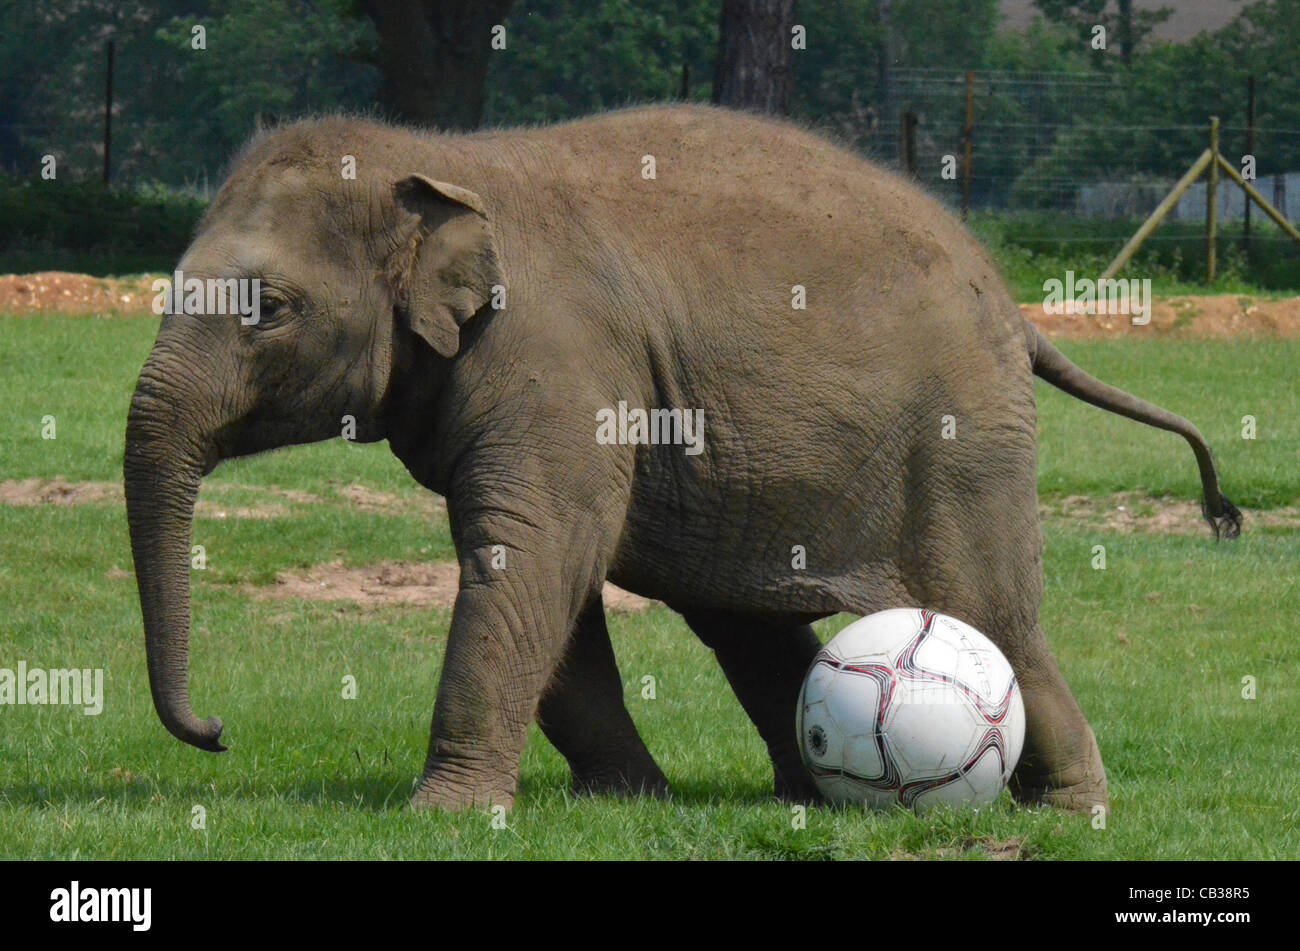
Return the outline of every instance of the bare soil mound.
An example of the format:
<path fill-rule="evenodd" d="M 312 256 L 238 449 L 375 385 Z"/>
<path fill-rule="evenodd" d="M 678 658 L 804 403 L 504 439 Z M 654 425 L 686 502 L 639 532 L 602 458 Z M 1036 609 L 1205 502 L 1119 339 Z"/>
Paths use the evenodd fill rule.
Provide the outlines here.
<path fill-rule="evenodd" d="M 1300 335 L 1300 297 L 1275 299 L 1231 295 L 1181 296 L 1156 298 L 1152 304 L 1149 324 L 1134 327 L 1128 315 L 1045 314 L 1041 304 L 1020 304 L 1021 312 L 1047 336 L 1070 338 L 1103 338 L 1125 336 L 1178 336 L 1215 338 L 1239 335 L 1288 336 Z"/>
<path fill-rule="evenodd" d="M 103 313 L 126 314 L 150 313 L 154 294 L 151 277 L 119 278 L 101 278 L 83 274 L 53 271 L 20 275 L 12 274 L 0 275 L 0 313 L 28 313 L 40 311 L 74 314 Z"/>

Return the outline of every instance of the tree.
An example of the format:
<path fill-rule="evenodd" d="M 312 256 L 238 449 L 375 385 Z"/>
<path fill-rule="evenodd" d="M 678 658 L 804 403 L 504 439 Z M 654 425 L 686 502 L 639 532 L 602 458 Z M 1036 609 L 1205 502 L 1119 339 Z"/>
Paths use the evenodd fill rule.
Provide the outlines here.
<path fill-rule="evenodd" d="M 1067 25 L 1076 30 L 1085 42 L 1091 42 L 1093 29 L 1099 25 L 1105 28 L 1107 37 L 1115 37 L 1119 47 L 1121 60 L 1127 65 L 1131 63 L 1134 51 L 1152 34 L 1156 26 L 1168 19 L 1173 11 L 1167 7 L 1151 10 L 1134 11 L 1132 0 L 1116 0 L 1116 11 L 1109 10 L 1110 0 L 1034 0 L 1036 7 L 1048 18 Z"/>
<path fill-rule="evenodd" d="M 149 151 L 180 166 L 189 178 L 200 170 L 219 171 L 210 164 L 233 152 L 253 132 L 260 119 L 291 118 L 342 109 L 360 110 L 373 104 L 378 86 L 377 72 L 350 59 L 357 48 L 376 44 L 369 22 L 353 13 L 349 0 L 225 0 L 205 11 L 175 17 L 155 34 L 164 43 L 176 73 L 162 77 L 170 86 L 152 88 L 154 126 L 147 135 Z M 191 36 L 195 23 L 205 25 L 207 50 L 192 50 Z M 183 127 L 194 130 L 191 136 L 177 135 Z"/>
<path fill-rule="evenodd" d="M 379 37 L 378 51 L 370 61 L 382 74 L 379 103 L 396 119 L 420 125 L 453 129 L 472 129 L 480 124 L 485 98 L 485 83 L 492 51 L 492 28 L 502 24 L 514 0 L 361 0 L 361 9 L 373 21 Z"/>
<path fill-rule="evenodd" d="M 780 114 L 788 112 L 791 82 L 792 34 L 795 0 L 723 0 L 717 61 L 713 86 L 713 99 L 718 104 Z"/>
<path fill-rule="evenodd" d="M 483 122 L 508 125 L 554 121 L 612 108 L 676 98 L 708 99 L 717 48 L 718 9 L 716 0 L 518 0 L 505 22 L 509 38 L 508 52 L 491 58 Z M 698 81 L 683 94 L 683 73 Z"/>

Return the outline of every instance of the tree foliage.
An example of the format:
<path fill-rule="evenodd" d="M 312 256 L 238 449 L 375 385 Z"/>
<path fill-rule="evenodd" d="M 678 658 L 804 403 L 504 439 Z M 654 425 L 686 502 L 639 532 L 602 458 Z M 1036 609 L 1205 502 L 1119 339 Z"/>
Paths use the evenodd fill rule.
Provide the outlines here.
<path fill-rule="evenodd" d="M 1050 19 L 1067 25 L 1074 30 L 1082 43 L 1088 46 L 1092 43 L 1095 27 L 1104 27 L 1108 49 L 1117 49 L 1122 63 L 1132 63 L 1134 53 L 1151 38 L 1156 27 L 1172 15 L 1172 8 L 1163 7 L 1153 10 L 1138 10 L 1133 8 L 1132 0 L 1034 0 L 1036 7 Z M 1107 61 L 1098 57 L 1093 61 L 1098 65 L 1104 65 Z"/>
<path fill-rule="evenodd" d="M 1245 106 L 1248 77 L 1257 77 L 1257 125 L 1261 130 L 1256 147 L 1260 175 L 1300 170 L 1300 75 L 1295 62 L 1296 49 L 1300 49 L 1300 0 L 1261 0 L 1244 8 L 1237 18 L 1216 34 L 1203 33 L 1183 44 L 1159 43 L 1152 46 L 1125 71 L 1087 125 L 1060 136 L 1056 149 L 1029 172 L 1082 181 L 1126 178 L 1136 170 L 1168 181 L 1181 175 L 1206 146 L 1209 116 L 1219 116 L 1222 122 L 1221 151 L 1234 162 L 1245 152 Z"/>
<path fill-rule="evenodd" d="M 0 39 L 0 166 L 34 177 L 43 154 L 57 155 L 61 177 L 92 179 L 99 175 L 103 116 L 104 46 L 110 36 L 117 42 L 114 181 L 200 185 L 213 181 L 261 116 L 287 118 L 328 110 L 379 111 L 381 38 L 356 0 L 48 0 L 41 4 L 11 3 Z M 1028 122 L 1025 99 L 990 91 L 978 102 L 977 168 L 995 182 L 1026 175 L 1085 181 L 1103 174 L 1177 175 L 1203 147 L 1202 127 L 1211 113 L 1224 118 L 1225 150 L 1245 148 L 1233 126 L 1243 125 L 1246 76 L 1256 75 L 1259 126 L 1300 130 L 1300 0 L 1256 0 L 1225 29 L 1181 44 L 1161 43 L 1143 32 L 1154 21 L 1137 11 L 1138 54 L 1128 66 L 1107 55 L 1110 90 L 1087 104 L 1086 128 L 1073 128 L 1072 102 L 1039 100 L 1034 115 L 1052 117 L 1032 143 L 1005 142 L 991 135 L 987 126 Z M 793 51 L 790 112 L 872 152 L 896 132 L 885 94 L 900 108 L 906 91 L 892 83 L 900 69 L 931 68 L 955 76 L 968 69 L 1090 74 L 1097 59 L 1077 33 L 1084 20 L 1119 16 L 1116 0 L 1039 0 L 1052 17 L 1015 34 L 999 30 L 996 0 L 798 0 L 795 19 L 806 30 L 807 49 Z M 506 48 L 489 54 L 483 120 L 497 125 L 552 121 L 627 104 L 681 98 L 711 98 L 722 0 L 516 0 L 505 19 Z M 1260 133 L 1261 169 L 1300 169 L 1300 136 Z M 961 121 L 959 106 L 922 119 L 921 133 L 948 152 L 960 145 L 945 128 Z M 206 51 L 192 48 L 196 25 L 206 28 Z M 1162 127 L 1163 131 L 1128 131 L 1135 126 Z"/>
<path fill-rule="evenodd" d="M 681 97 L 685 69 L 687 98 L 708 98 L 717 38 L 716 0 L 644 0 L 634 3 L 623 0 L 518 0 L 507 20 L 508 51 L 493 58 L 488 77 L 488 99 L 484 119 L 495 124 L 548 121 L 636 103 Z"/>

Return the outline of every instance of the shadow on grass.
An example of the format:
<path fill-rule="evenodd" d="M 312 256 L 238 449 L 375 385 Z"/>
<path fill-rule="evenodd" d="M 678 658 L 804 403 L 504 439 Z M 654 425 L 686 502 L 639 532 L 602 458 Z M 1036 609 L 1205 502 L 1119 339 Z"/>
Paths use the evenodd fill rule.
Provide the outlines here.
<path fill-rule="evenodd" d="M 0 787 L 0 804 L 38 809 L 61 809 L 72 803 L 87 806 L 106 804 L 135 808 L 171 802 L 209 804 L 219 800 L 270 801 L 314 806 L 340 805 L 370 812 L 395 812 L 406 808 L 418 778 L 396 767 L 369 775 L 346 777 L 293 777 L 293 781 L 263 775 L 255 779 L 233 775 L 219 779 L 175 780 L 107 774 L 100 778 L 80 778 L 55 786 L 45 783 L 13 783 Z M 581 794 L 578 799 L 597 802 L 663 801 L 685 807 L 751 806 L 781 804 L 770 785 L 731 781 L 724 777 L 687 776 L 671 780 L 672 790 L 669 799 L 611 794 Z M 569 777 L 550 768 L 523 774 L 515 801 L 524 808 L 544 807 L 556 796 L 569 794 Z"/>
<path fill-rule="evenodd" d="M 149 779 L 121 779 L 110 776 L 98 780 L 82 779 L 52 786 L 38 783 L 14 783 L 0 787 L 0 804 L 39 809 L 62 809 L 69 805 L 109 804 L 135 808 L 171 802 L 206 804 L 231 799 L 311 805 L 337 804 L 374 812 L 394 811 L 405 807 L 414 788 L 411 777 L 392 775 L 290 783 L 283 786 L 262 781 L 253 782 L 232 777 L 229 781 L 180 781 Z"/>

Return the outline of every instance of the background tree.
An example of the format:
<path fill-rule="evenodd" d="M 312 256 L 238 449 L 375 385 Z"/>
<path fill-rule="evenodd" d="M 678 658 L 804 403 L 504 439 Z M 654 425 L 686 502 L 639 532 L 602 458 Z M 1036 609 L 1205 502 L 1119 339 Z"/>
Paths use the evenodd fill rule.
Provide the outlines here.
<path fill-rule="evenodd" d="M 308 114 L 372 108 L 378 87 L 378 73 L 352 59 L 357 49 L 374 49 L 375 39 L 367 21 L 352 14 L 350 0 L 226 0 L 198 13 L 174 17 L 155 34 L 165 49 L 160 61 L 173 66 L 161 79 L 170 85 L 169 91 L 156 90 L 157 101 L 169 104 L 157 114 L 146 138 L 150 166 L 183 161 L 187 178 L 197 178 L 199 168 L 219 172 L 210 159 L 214 151 L 225 156 L 236 150 L 254 130 L 258 118 L 291 119 Z M 195 23 L 205 25 L 207 50 L 192 49 L 192 30 Z M 179 139 L 173 130 L 177 125 L 191 130 Z"/>
<path fill-rule="evenodd" d="M 899 69 L 918 67 L 946 71 L 954 77 L 969 69 L 1008 67 L 989 61 L 994 49 L 1004 59 L 1022 46 L 1022 34 L 997 34 L 998 0 L 889 0 L 887 17 L 882 15 L 885 0 L 799 0 L 798 19 L 807 29 L 808 51 L 794 55 L 791 113 L 821 126 L 863 150 L 892 159 L 898 111 L 918 108 L 901 88 L 886 89 L 886 78 Z M 1073 59 L 1039 58 L 1039 39 L 1036 34 L 1026 42 L 1031 70 L 1079 68 Z M 923 133 L 930 121 L 939 117 L 921 115 Z"/>
<path fill-rule="evenodd" d="M 686 97 L 708 99 L 717 44 L 718 0 L 518 0 L 506 21 L 509 43 L 508 52 L 491 57 L 484 120 L 489 123 L 547 122 L 611 108 L 682 97 L 683 69 L 690 77 Z"/>
<path fill-rule="evenodd" d="M 791 81 L 792 29 L 794 25 L 795 0 L 723 0 L 719 32 L 719 46 L 713 86 L 713 101 L 721 105 L 778 114 L 787 113 L 789 106 Z"/>
<path fill-rule="evenodd" d="M 378 34 L 378 47 L 371 63 L 383 74 L 379 103 L 394 119 L 419 125 L 451 129 L 471 129 L 480 125 L 485 99 L 485 83 L 493 51 L 490 44 L 492 27 L 503 23 L 514 0 L 361 0 L 361 8 L 373 23 Z"/>
<path fill-rule="evenodd" d="M 98 178 L 102 160 L 104 45 L 110 32 L 116 40 L 113 182 L 124 186 L 156 181 L 206 193 L 230 156 L 252 131 L 258 112 L 286 119 L 323 112 L 372 110 L 381 95 L 380 36 L 357 0 L 48 0 L 41 4 L 14 4 L 0 39 L 0 164 L 24 177 L 33 175 L 43 153 L 59 157 L 59 181 Z M 1153 43 L 1116 74 L 1114 92 L 1098 93 L 1082 105 L 1048 85 L 1026 81 L 1041 128 L 1034 138 L 1005 130 L 1025 121 L 1023 97 L 1004 97 L 994 83 L 982 83 L 977 101 L 977 181 L 1001 190 L 1024 170 L 1069 183 L 1103 175 L 1176 174 L 1203 146 L 1202 127 L 1211 111 L 1224 117 L 1225 148 L 1244 149 L 1232 127 L 1242 125 L 1246 75 L 1255 74 L 1260 128 L 1300 129 L 1300 76 L 1294 54 L 1300 43 L 1300 0 L 1256 0 L 1228 27 L 1181 44 Z M 482 36 L 487 68 L 482 117 L 495 125 L 553 121 L 609 108 L 681 97 L 683 67 L 690 68 L 689 98 L 710 99 L 719 52 L 720 0 L 516 0 L 506 15 L 507 50 L 490 50 L 490 25 L 453 34 Z M 897 88 L 896 106 L 920 113 L 919 146 L 952 149 L 962 110 L 960 99 L 909 99 L 909 88 L 932 88 L 967 69 L 1090 72 L 1097 58 L 1069 24 L 1038 18 L 1021 32 L 997 31 L 996 0 L 890 0 L 890 70 L 923 67 L 939 71 Z M 893 161 L 897 118 L 883 109 L 880 0 L 798 0 L 797 19 L 807 30 L 807 52 L 792 53 L 785 23 L 769 33 L 789 65 L 789 112 L 886 161 Z M 1257 145 L 1262 173 L 1300 168 L 1300 137 L 1260 132 Z M 1096 131 L 1108 125 L 1186 127 L 1189 131 Z M 206 28 L 206 50 L 192 48 L 194 26 Z M 1086 112 L 1092 132 L 1068 132 Z"/>
<path fill-rule="evenodd" d="M 1132 0 L 1114 0 L 1114 9 L 1110 8 L 1113 0 L 1034 0 L 1036 7 L 1048 18 L 1067 25 L 1074 29 L 1085 43 L 1091 43 L 1094 26 L 1105 26 L 1108 46 L 1113 42 L 1117 45 L 1123 63 L 1130 64 L 1135 50 L 1151 36 L 1156 26 L 1168 19 L 1173 11 L 1166 6 L 1155 10 L 1134 10 Z"/>
<path fill-rule="evenodd" d="M 106 40 L 115 40 L 113 182 L 159 181 L 204 190 L 228 158 L 253 131 L 256 113 L 273 113 L 285 118 L 342 109 L 358 111 L 373 105 L 379 74 L 344 57 L 359 47 L 375 45 L 368 21 L 349 14 L 350 0 L 50 0 L 5 21 L 14 31 L 0 36 L 0 109 L 9 109 L 0 123 L 8 139 L 4 154 L 7 167 L 29 173 L 41 154 L 58 157 L 60 180 L 96 179 L 101 171 Z M 203 27 L 200 47 L 194 28 Z"/>

